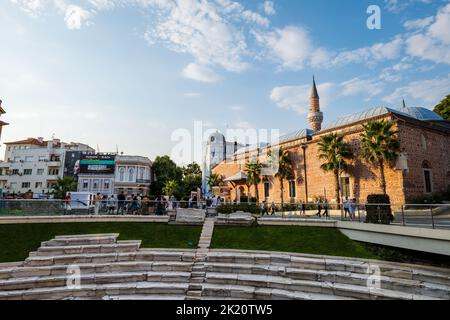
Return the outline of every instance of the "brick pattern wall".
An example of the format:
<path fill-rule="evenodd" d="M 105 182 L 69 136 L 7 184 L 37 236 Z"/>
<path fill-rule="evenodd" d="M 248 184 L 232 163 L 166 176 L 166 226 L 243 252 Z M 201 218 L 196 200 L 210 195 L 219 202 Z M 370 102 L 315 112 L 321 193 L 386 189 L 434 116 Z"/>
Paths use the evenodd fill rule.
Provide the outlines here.
<path fill-rule="evenodd" d="M 434 191 L 444 191 L 450 182 L 450 135 L 415 126 L 401 121 L 396 121 L 396 128 L 399 132 L 399 139 L 401 143 L 401 149 L 407 160 L 408 170 L 397 169 L 395 163 L 386 165 L 385 172 L 387 192 L 391 199 L 392 203 L 403 203 L 424 194 L 424 182 L 422 164 L 425 160 L 431 164 L 433 175 L 433 185 Z M 325 132 L 314 136 L 312 141 L 307 142 L 305 138 L 283 144 L 282 147 L 290 152 L 293 160 L 296 188 L 296 198 L 289 198 L 289 182 L 284 180 L 284 202 L 302 201 L 315 202 L 317 197 L 325 197 L 331 202 L 336 201 L 335 188 L 335 179 L 333 173 L 324 172 L 320 167 L 322 163 L 318 158 L 318 142 L 321 135 L 325 135 L 331 132 Z M 366 163 L 359 159 L 360 151 L 360 136 L 362 132 L 362 124 L 357 124 L 334 131 L 344 135 L 346 142 L 350 144 L 355 158 L 349 164 L 349 171 L 341 176 L 348 176 L 350 181 L 350 194 L 363 204 L 366 200 L 368 195 L 374 193 L 381 193 L 379 176 L 381 172 L 377 166 Z M 237 164 L 222 163 L 212 170 L 225 177 L 229 177 L 245 169 Z M 270 196 L 267 201 L 279 203 L 281 199 L 281 187 L 279 179 L 275 177 L 269 177 L 270 185 Z M 308 193 L 308 198 L 306 200 L 304 162 L 303 151 L 301 147 L 302 143 L 306 144 L 306 157 Z M 258 188 L 261 202 L 264 198 L 264 184 L 260 183 Z M 426 149 L 423 148 L 421 135 L 425 135 Z M 236 192 L 232 188 L 231 200 L 236 200 Z M 394 119 L 389 114 L 379 119 Z M 255 194 L 253 186 L 251 186 L 251 196 Z M 228 185 L 233 188 L 230 182 Z"/>

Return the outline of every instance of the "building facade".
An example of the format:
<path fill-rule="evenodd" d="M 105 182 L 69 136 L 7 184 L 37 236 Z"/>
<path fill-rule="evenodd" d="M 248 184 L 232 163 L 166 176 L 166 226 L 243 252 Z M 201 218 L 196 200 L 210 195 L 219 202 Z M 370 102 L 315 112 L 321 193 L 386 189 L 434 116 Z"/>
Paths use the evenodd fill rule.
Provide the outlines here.
<path fill-rule="evenodd" d="M 119 155 L 116 158 L 116 164 L 114 188 L 115 194 L 119 194 L 123 192 L 128 195 L 148 195 L 150 192 L 150 187 L 152 180 L 152 173 L 151 169 L 152 163 L 148 157 L 135 156 Z"/>
<path fill-rule="evenodd" d="M 243 147 L 243 145 L 236 142 L 227 142 L 224 135 L 218 131 L 210 135 L 204 147 L 203 157 L 202 174 L 202 190 L 204 194 L 208 193 L 210 191 L 208 186 L 207 181 L 212 172 L 213 168 L 223 161 L 232 159 L 237 150 Z"/>
<path fill-rule="evenodd" d="M 319 197 L 326 198 L 331 202 L 336 201 L 334 177 L 332 173 L 324 172 L 320 167 L 322 162 L 318 157 L 318 143 L 322 136 L 332 133 L 343 135 L 346 142 L 350 144 L 354 156 L 347 171 L 340 175 L 341 193 L 343 197 L 355 198 L 363 204 L 369 194 L 381 193 L 379 180 L 380 172 L 379 167 L 366 163 L 359 158 L 361 148 L 360 136 L 363 131 L 362 125 L 372 120 L 390 120 L 394 122 L 401 151 L 395 163 L 386 166 L 385 172 L 388 195 L 393 203 L 403 203 L 412 201 L 417 197 L 447 190 L 450 186 L 450 122 L 443 120 L 440 116 L 428 109 L 403 106 L 398 109 L 378 107 L 332 121 L 322 128 L 322 118 L 320 112 L 319 96 L 314 81 L 311 93 L 311 112 L 308 118 L 312 129 L 304 129 L 281 137 L 278 145 L 269 145 L 265 148 L 249 148 L 238 150 L 234 161 L 222 162 L 212 170 L 222 176 L 230 190 L 229 200 L 238 200 L 239 196 L 247 194 L 255 195 L 254 187 L 246 185 L 245 163 L 257 157 L 264 163 L 264 156 L 269 150 L 280 146 L 289 152 L 293 165 L 293 180 L 285 181 L 283 198 L 285 202 L 294 202 L 303 201 L 314 202 Z M 279 179 L 270 174 L 263 175 L 262 180 L 258 187 L 260 201 L 281 202 L 281 187 Z"/>
<path fill-rule="evenodd" d="M 46 141 L 41 137 L 37 138 L 30 138 L 18 141 L 5 143 L 6 148 L 4 161 L 0 162 L 0 187 L 4 193 L 12 193 L 17 194 L 31 192 L 35 195 L 50 193 L 58 178 L 62 178 L 64 174 L 64 162 L 67 151 L 94 151 L 89 145 L 78 143 L 68 143 L 62 142 L 58 139 L 54 139 Z"/>
<path fill-rule="evenodd" d="M 9 124 L 3 121 L 0 121 L 0 139 L 1 137 L 3 126 L 9 125 Z M 0 116 L 1 116 L 6 113 L 2 106 L 2 100 L 0 100 Z"/>
<path fill-rule="evenodd" d="M 83 192 L 98 193 L 109 196 L 114 194 L 117 195 L 123 192 L 127 195 L 148 195 L 150 191 L 150 186 L 152 181 L 151 162 L 149 158 L 140 156 L 121 155 L 113 154 L 102 154 L 83 154 L 79 162 L 78 185 L 78 191 Z"/>

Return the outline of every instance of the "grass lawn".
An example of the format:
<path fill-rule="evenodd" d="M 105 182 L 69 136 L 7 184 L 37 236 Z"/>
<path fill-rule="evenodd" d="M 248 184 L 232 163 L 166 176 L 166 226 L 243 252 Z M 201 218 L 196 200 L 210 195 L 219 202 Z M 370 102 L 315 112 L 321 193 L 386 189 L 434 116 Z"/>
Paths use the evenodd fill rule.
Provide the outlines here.
<path fill-rule="evenodd" d="M 43 224 L 22 224 L 0 225 L 0 262 L 8 262 L 23 261 L 28 255 L 30 251 L 35 251 L 40 245 L 41 241 L 46 241 L 51 239 L 56 235 L 88 234 L 103 233 L 120 233 L 119 240 L 142 240 L 142 248 L 196 248 L 201 232 L 201 226 L 179 226 L 160 223 L 115 223 L 107 222 L 105 223 L 65 223 Z"/>
<path fill-rule="evenodd" d="M 324 255 L 379 259 L 377 255 L 368 250 L 365 246 L 348 238 L 338 230 L 333 228 L 310 227 L 290 226 L 261 226 L 245 228 L 241 227 L 235 227 L 215 226 L 211 248 L 218 249 L 238 249 L 291 252 Z"/>

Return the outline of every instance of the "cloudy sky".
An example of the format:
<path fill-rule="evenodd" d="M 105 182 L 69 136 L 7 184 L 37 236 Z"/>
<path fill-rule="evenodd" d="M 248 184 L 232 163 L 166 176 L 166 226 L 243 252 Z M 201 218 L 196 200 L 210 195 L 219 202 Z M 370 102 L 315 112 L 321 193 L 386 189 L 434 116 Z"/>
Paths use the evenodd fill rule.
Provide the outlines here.
<path fill-rule="evenodd" d="M 285 133 L 307 127 L 308 98 L 312 75 L 316 76 L 326 123 L 338 117 L 379 105 L 398 108 L 403 96 L 409 105 L 433 108 L 450 90 L 450 2 L 443 0 L 386 0 L 308 1 L 276 0 L 272 1 L 194 0 L 1 0 L 0 5 L 0 98 L 7 113 L 2 119 L 11 124 L 3 130 L 2 142 L 34 136 L 50 137 L 54 135 L 63 140 L 85 142 L 102 151 L 120 151 L 153 157 L 159 154 L 170 154 L 175 143 L 171 138 L 174 131 L 181 128 L 193 131 L 195 121 L 202 121 L 205 128 L 273 128 Z M 381 30 L 369 30 L 366 25 L 368 5 L 378 5 L 381 9 Z"/>

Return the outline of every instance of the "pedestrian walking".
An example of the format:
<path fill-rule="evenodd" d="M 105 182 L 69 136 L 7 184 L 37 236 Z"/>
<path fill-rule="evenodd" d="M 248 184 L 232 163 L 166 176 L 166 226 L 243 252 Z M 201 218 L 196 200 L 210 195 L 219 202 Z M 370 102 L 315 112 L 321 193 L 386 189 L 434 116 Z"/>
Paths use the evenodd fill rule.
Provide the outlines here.
<path fill-rule="evenodd" d="M 322 204 L 320 198 L 317 202 L 317 207 L 318 213 L 317 211 L 316 216 L 321 217 L 322 208 Z"/>
<path fill-rule="evenodd" d="M 101 197 L 100 193 L 97 193 L 95 197 L 94 198 L 94 214 L 97 215 L 99 214 L 101 202 L 102 201 L 102 197 Z"/>

